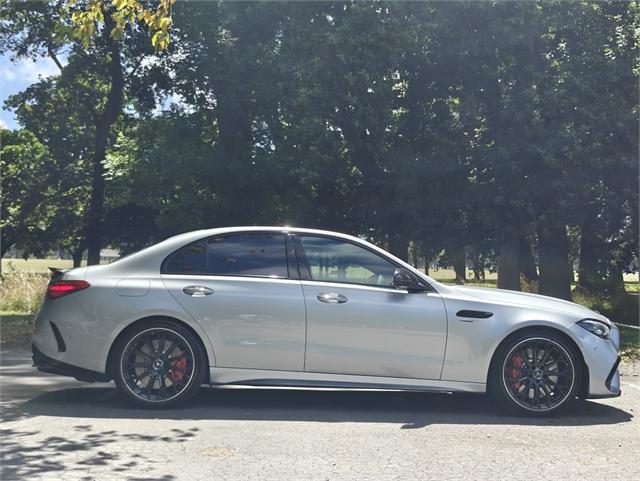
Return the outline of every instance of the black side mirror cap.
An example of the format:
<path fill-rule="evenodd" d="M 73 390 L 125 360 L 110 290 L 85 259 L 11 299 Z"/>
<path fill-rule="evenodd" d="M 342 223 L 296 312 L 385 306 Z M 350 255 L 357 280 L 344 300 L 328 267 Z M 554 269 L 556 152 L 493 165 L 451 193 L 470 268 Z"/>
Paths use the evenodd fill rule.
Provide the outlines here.
<path fill-rule="evenodd" d="M 400 289 L 406 289 L 410 293 L 415 293 L 427 291 L 427 287 L 420 283 L 411 272 L 404 268 L 397 268 L 394 273 L 393 280 L 393 287 Z"/>

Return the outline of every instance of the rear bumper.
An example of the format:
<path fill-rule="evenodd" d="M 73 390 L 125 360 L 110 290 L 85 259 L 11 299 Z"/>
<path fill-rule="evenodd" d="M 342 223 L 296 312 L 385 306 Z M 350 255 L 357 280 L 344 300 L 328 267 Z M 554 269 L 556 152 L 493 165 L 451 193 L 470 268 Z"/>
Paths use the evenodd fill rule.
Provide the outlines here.
<path fill-rule="evenodd" d="M 33 364 L 39 371 L 47 373 L 73 377 L 81 381 L 92 382 L 105 382 L 110 381 L 110 377 L 104 374 L 75 366 L 59 361 L 47 356 L 43 353 L 32 343 L 32 354 Z"/>

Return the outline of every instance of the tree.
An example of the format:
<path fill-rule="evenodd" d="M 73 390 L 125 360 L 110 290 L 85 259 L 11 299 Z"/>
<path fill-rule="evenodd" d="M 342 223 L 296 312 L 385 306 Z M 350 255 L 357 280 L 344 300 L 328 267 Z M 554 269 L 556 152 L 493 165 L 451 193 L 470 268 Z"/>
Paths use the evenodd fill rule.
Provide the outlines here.
<path fill-rule="evenodd" d="M 46 55 L 51 57 L 61 69 L 66 85 L 75 83 L 74 88 L 81 88 L 81 93 L 88 94 L 81 109 L 89 111 L 91 121 L 82 126 L 84 132 L 93 132 L 90 171 L 91 175 L 89 195 L 84 211 L 82 234 L 88 251 L 88 264 L 99 263 L 101 249 L 104 239 L 103 225 L 105 200 L 105 172 L 104 165 L 108 148 L 113 139 L 113 127 L 122 115 L 126 92 L 134 94 L 139 101 L 137 106 L 149 110 L 154 106 L 153 80 L 158 81 L 154 66 L 142 66 L 144 59 L 154 55 L 151 45 L 141 41 L 147 34 L 138 24 L 123 24 L 121 1 L 118 7 L 108 3 L 100 4 L 100 15 L 96 14 L 98 2 L 87 2 L 96 24 L 92 30 L 85 25 L 85 30 L 75 33 L 82 39 L 82 43 L 73 40 L 73 21 L 61 11 L 62 2 L 11 3 L 3 7 L 3 28 L 0 37 L 0 52 L 11 52 L 16 58 Z M 59 59 L 59 50 L 64 47 L 67 53 L 68 64 L 64 67 Z M 87 42 L 83 32 L 96 35 L 92 42 Z M 146 72 L 155 77 L 142 83 Z M 82 16 L 75 15 L 74 21 L 84 21 Z M 51 81 L 50 88 L 57 88 L 57 81 Z M 81 8 L 81 3 L 73 2 L 73 8 Z M 24 111 L 31 107 L 26 105 Z M 14 108 L 20 107 L 14 103 Z"/>
<path fill-rule="evenodd" d="M 53 166 L 47 147 L 38 141 L 34 134 L 26 130 L 13 131 L 1 129 L 0 163 L 2 204 L 2 218 L 0 222 L 1 242 L 0 249 L 1 258 L 13 245 L 18 245 L 28 253 L 42 253 L 50 243 L 50 237 L 46 234 L 56 216 L 56 204 L 50 205 L 51 196 L 57 182 L 52 168 Z"/>

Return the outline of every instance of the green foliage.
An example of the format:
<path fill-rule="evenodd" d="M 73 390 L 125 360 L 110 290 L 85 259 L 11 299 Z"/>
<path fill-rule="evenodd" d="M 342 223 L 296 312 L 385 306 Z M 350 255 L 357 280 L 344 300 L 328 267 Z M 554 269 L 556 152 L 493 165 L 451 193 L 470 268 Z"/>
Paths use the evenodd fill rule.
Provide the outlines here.
<path fill-rule="evenodd" d="M 97 27 L 106 28 L 105 13 L 109 10 L 113 10 L 112 17 L 114 22 L 108 34 L 115 40 L 122 40 L 126 29 L 142 26 L 148 29 L 152 45 L 158 50 L 165 50 L 169 45 L 172 22 L 171 13 L 171 7 L 176 0 L 157 0 L 155 7 L 147 2 L 135 0 L 66 0 L 64 8 L 70 16 L 73 26 L 73 36 L 80 41 L 85 48 L 89 48 L 95 37 Z"/>
<path fill-rule="evenodd" d="M 0 221 L 2 254 L 9 248 L 17 244 L 33 253 L 40 253 L 52 243 L 47 231 L 55 219 L 55 208 L 51 208 L 49 202 L 55 193 L 56 185 L 52 178 L 52 169 L 53 165 L 48 148 L 40 142 L 33 133 L 25 130 L 10 131 L 0 128 L 0 162 L 2 202 L 2 217 Z"/>
<path fill-rule="evenodd" d="M 621 287 L 622 274 L 638 253 L 638 47 L 636 2 L 188 2 L 117 0 L 70 2 L 19 3 L 4 7 L 0 50 L 20 56 L 54 55 L 64 44 L 67 62 L 58 77 L 38 82 L 7 102 L 22 123 L 48 149 L 59 180 L 54 185 L 71 207 L 56 214 L 50 230 L 69 251 L 84 248 L 87 213 L 98 180 L 104 181 L 104 212 L 99 222 L 105 241 L 128 251 L 180 231 L 224 225 L 283 223 L 348 231 L 402 251 L 435 261 L 465 250 L 473 266 L 492 268 L 511 251 L 516 285 L 528 250 L 532 277 L 538 260 L 541 278 L 528 281 L 528 289 L 547 286 L 569 294 L 571 264 L 579 263 L 581 287 L 612 294 Z M 105 130 L 104 115 L 114 105 L 106 137 L 106 155 L 96 157 L 96 141 Z M 114 86 L 121 88 L 121 105 L 114 101 Z"/>

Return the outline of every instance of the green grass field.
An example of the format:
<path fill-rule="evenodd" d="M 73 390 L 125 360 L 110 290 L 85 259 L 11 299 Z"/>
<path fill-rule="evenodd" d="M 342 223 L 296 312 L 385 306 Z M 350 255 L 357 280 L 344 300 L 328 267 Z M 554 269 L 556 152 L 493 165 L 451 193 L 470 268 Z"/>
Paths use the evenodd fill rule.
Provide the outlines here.
<path fill-rule="evenodd" d="M 34 326 L 33 322 L 35 314 L 8 313 L 0 313 L 0 350 L 4 351 L 9 350 L 24 350 L 29 349 Z"/>

